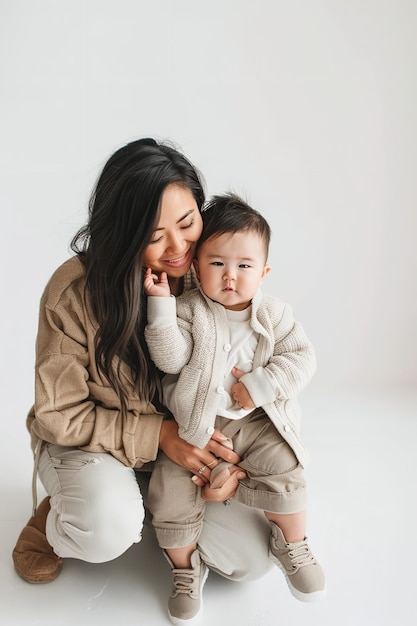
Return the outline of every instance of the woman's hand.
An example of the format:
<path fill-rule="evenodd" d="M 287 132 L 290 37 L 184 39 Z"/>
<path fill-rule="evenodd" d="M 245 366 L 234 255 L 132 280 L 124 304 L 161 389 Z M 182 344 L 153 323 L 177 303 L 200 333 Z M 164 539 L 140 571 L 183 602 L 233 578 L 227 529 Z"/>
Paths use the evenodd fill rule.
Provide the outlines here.
<path fill-rule="evenodd" d="M 220 502 L 224 502 L 233 497 L 237 489 L 240 480 L 246 477 L 246 473 L 239 467 L 234 465 L 228 468 L 230 476 L 223 484 L 220 488 L 213 488 L 208 484 L 204 485 L 201 490 L 202 498 L 207 501 Z"/>
<path fill-rule="evenodd" d="M 217 428 L 213 433 L 212 437 L 204 449 L 191 445 L 178 436 L 178 426 L 174 420 L 164 420 L 161 427 L 159 447 L 171 460 L 190 471 L 194 475 L 193 480 L 196 485 L 202 487 L 209 483 L 211 470 L 218 464 L 221 459 L 236 465 L 240 462 L 240 457 L 233 451 L 221 443 L 228 440 Z M 221 488 L 216 490 L 205 487 L 203 498 L 208 500 L 221 501 L 224 493 L 223 500 L 232 497 L 237 487 L 237 477 L 233 475 L 238 470 L 245 476 L 244 472 L 240 468 L 236 468 L 231 476 Z"/>

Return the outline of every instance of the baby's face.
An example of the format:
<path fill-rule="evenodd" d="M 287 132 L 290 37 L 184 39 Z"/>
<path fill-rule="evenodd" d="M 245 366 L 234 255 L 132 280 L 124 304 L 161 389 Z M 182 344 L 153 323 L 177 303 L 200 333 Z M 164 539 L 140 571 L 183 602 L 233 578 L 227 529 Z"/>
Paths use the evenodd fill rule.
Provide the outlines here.
<path fill-rule="evenodd" d="M 244 231 L 233 233 L 226 233 L 218 236 L 214 236 L 204 242 L 198 251 L 195 263 L 197 274 L 204 292 L 209 298 L 221 304 L 226 308 L 232 310 L 243 310 L 249 306 L 263 279 L 270 269 L 266 264 L 264 243 L 262 239 L 257 233 L 249 231 Z"/>

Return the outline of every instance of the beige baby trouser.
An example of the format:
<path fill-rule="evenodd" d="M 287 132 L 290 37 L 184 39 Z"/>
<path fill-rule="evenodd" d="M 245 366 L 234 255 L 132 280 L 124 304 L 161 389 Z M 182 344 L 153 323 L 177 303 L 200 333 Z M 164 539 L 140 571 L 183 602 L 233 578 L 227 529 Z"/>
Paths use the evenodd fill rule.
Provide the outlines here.
<path fill-rule="evenodd" d="M 240 467 L 245 470 L 247 477 L 240 481 L 234 500 L 254 509 L 286 514 L 304 510 L 306 505 L 306 489 L 301 466 L 291 447 L 285 442 L 263 410 L 256 409 L 249 417 L 243 419 L 239 431 L 232 437 L 234 449 L 241 458 Z M 159 543 L 162 548 L 182 547 L 199 541 L 206 505 L 201 496 L 201 491 L 191 480 L 190 472 L 171 461 L 167 456 L 160 452 L 150 480 L 148 505 L 153 517 L 153 523 Z M 235 421 L 217 417 L 216 426 L 226 434 L 228 425 Z"/>

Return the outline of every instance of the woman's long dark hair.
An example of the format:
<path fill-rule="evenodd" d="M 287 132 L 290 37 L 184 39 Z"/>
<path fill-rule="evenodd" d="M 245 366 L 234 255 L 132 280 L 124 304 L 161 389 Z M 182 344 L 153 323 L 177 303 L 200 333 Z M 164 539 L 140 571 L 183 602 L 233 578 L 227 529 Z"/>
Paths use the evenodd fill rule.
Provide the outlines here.
<path fill-rule="evenodd" d="M 122 414 L 126 413 L 128 399 L 125 386 L 121 379 L 120 362 L 126 362 L 130 367 L 140 398 L 146 401 L 153 400 L 157 385 L 157 373 L 150 360 L 143 333 L 146 322 L 146 299 L 143 289 L 143 254 L 159 221 L 161 196 L 169 184 L 175 183 L 191 190 L 200 211 L 205 199 L 202 180 L 197 170 L 184 155 L 168 144 L 158 143 L 152 139 L 141 139 L 130 143 L 115 152 L 106 163 L 93 191 L 89 204 L 89 216 L 87 224 L 78 231 L 71 243 L 71 249 L 80 257 L 86 268 L 86 284 L 91 300 L 94 315 L 99 327 L 95 340 L 97 365 L 120 397 Z"/>

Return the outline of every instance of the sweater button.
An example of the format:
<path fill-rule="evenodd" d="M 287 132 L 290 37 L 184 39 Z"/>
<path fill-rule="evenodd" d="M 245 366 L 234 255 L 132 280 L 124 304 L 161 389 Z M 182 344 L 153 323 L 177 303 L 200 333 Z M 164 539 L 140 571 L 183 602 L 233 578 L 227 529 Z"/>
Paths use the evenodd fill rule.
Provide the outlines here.
<path fill-rule="evenodd" d="M 285 432 L 289 432 L 291 431 L 291 427 L 287 424 L 285 424 L 284 429 Z"/>
<path fill-rule="evenodd" d="M 208 435 L 212 435 L 214 433 L 215 429 L 214 427 L 208 427 L 206 431 L 206 432 Z"/>
<path fill-rule="evenodd" d="M 225 390 L 223 386 L 221 385 L 219 386 L 218 386 L 216 390 L 218 392 L 216 393 L 222 394 L 224 391 Z"/>
<path fill-rule="evenodd" d="M 228 343 L 224 344 L 223 349 L 226 353 L 230 352 L 231 348 L 231 344 Z"/>

